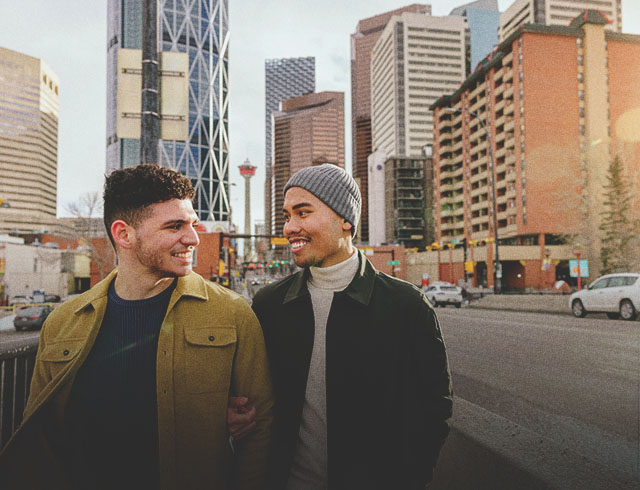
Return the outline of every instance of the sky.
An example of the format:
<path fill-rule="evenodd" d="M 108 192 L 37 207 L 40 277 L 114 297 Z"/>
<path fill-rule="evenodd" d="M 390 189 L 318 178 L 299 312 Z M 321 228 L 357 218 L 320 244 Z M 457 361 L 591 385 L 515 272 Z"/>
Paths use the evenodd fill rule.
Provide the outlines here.
<path fill-rule="evenodd" d="M 345 91 L 345 137 L 347 170 L 351 168 L 350 36 L 355 30 L 358 21 L 414 2 L 432 4 L 432 15 L 447 15 L 454 8 L 471 0 L 394 1 L 383 0 L 229 0 L 230 31 L 229 86 L 230 103 L 229 122 L 231 177 L 231 200 L 234 224 L 244 231 L 244 182 L 237 168 L 248 158 L 257 168 L 256 176 L 251 181 L 253 223 L 264 218 L 264 60 L 273 58 L 316 56 L 316 91 Z M 58 164 L 58 215 L 65 216 L 65 206 L 88 192 L 100 192 L 104 181 L 106 136 L 106 55 L 107 49 L 106 0 L 0 0 L 0 46 L 42 59 L 60 77 L 60 98 Z M 640 1 L 622 0 L 623 32 L 640 34 Z M 511 4 L 512 0 L 498 0 L 502 12 Z"/>

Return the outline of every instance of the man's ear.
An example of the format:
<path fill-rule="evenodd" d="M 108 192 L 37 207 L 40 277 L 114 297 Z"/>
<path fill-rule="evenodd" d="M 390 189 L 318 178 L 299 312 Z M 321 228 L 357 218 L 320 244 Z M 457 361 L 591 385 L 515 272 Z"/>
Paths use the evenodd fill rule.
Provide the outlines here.
<path fill-rule="evenodd" d="M 353 225 L 345 219 L 343 221 L 342 227 L 343 231 L 349 231 L 352 229 Z"/>
<path fill-rule="evenodd" d="M 133 244 L 133 238 L 132 234 L 133 230 L 127 223 L 122 220 L 117 220 L 112 223 L 111 228 L 111 233 L 113 237 L 115 244 L 119 247 L 125 249 L 131 248 Z"/>

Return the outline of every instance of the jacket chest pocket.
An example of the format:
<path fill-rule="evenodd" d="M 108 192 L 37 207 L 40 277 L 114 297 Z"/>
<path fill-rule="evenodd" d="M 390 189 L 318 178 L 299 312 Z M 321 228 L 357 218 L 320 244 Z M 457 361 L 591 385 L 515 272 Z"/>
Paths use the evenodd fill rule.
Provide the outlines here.
<path fill-rule="evenodd" d="M 233 361 L 237 341 L 236 330 L 234 326 L 216 326 L 214 327 L 184 327 L 185 338 L 182 367 L 182 380 L 184 389 L 190 393 L 197 393 L 229 391 Z"/>
<path fill-rule="evenodd" d="M 51 379 L 55 379 L 60 373 L 71 365 L 71 361 L 76 358 L 84 343 L 83 341 L 58 341 L 47 344 L 40 355 L 40 361 L 41 361 Z"/>

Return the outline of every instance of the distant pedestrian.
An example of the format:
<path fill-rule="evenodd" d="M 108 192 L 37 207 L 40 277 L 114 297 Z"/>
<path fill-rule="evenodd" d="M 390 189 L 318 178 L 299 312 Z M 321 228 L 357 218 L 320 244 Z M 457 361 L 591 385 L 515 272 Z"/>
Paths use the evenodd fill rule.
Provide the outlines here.
<path fill-rule="evenodd" d="M 273 490 L 342 489 L 423 489 L 430 482 L 441 447 L 449 431 L 448 422 L 452 412 L 452 393 L 446 351 L 437 317 L 420 288 L 377 271 L 351 243 L 360 217 L 361 197 L 357 184 L 345 171 L 334 165 L 324 164 L 303 169 L 293 175 L 285 187 L 284 216 L 284 236 L 288 239 L 296 263 L 302 270 L 258 291 L 252 305 L 263 327 L 276 398 L 272 451 L 266 486 Z"/>
<path fill-rule="evenodd" d="M 118 259 L 118 268 L 89 291 L 61 305 L 48 318 L 43 327 L 23 423 L 0 455 L 0 485 L 3 490 L 33 489 L 260 489 L 267 461 L 271 419 L 272 394 L 262 331 L 246 300 L 222 287 L 208 283 L 192 271 L 194 251 L 198 244 L 197 217 L 192 206 L 194 190 L 189 179 L 172 170 L 153 165 L 142 165 L 112 172 L 106 179 L 104 194 L 104 221 Z M 233 414 L 227 429 L 228 406 L 241 422 L 244 412 L 253 416 L 250 435 L 235 427 Z M 236 436 L 234 455 L 229 444 L 230 434 Z M 246 397 L 227 401 L 235 393 Z"/>

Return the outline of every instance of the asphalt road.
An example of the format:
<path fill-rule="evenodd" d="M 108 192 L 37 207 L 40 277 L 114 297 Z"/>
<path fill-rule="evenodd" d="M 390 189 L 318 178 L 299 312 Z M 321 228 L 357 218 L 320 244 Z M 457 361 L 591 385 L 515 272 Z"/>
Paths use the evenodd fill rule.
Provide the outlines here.
<path fill-rule="evenodd" d="M 640 476 L 640 321 L 630 322 L 597 318 L 578 319 L 568 316 L 486 310 L 439 308 L 438 313 L 448 350 L 456 395 L 497 414 L 607 468 L 623 480 L 637 482 Z"/>

